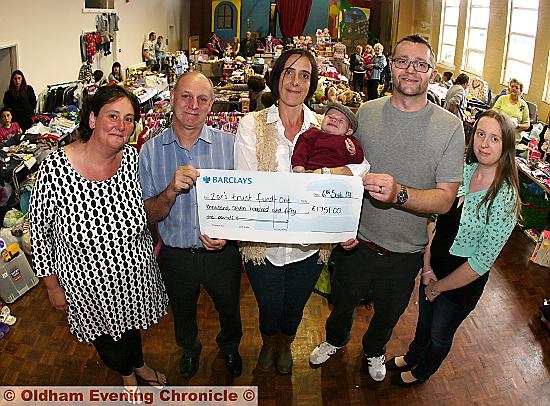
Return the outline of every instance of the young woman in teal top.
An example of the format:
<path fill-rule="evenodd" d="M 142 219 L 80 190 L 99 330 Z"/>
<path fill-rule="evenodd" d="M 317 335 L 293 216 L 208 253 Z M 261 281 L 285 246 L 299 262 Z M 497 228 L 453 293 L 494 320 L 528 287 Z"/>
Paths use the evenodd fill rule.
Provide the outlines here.
<path fill-rule="evenodd" d="M 419 316 L 414 339 L 405 355 L 392 358 L 386 364 L 387 369 L 401 372 L 392 377 L 392 382 L 402 386 L 425 381 L 436 372 L 450 350 L 455 332 L 466 317 L 475 307 L 481 296 L 491 268 L 515 226 L 520 210 L 518 187 L 519 182 L 515 161 L 515 141 L 513 124 L 505 115 L 495 110 L 488 110 L 481 115 L 474 128 L 474 134 L 467 148 L 463 182 L 451 210 L 437 219 L 437 230 L 430 233 L 430 241 L 425 251 L 419 295 Z"/>

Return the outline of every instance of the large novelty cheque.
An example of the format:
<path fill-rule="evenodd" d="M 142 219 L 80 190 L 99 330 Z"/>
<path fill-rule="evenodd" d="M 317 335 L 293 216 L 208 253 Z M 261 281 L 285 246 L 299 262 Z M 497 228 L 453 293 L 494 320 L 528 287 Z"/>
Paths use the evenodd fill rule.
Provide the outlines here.
<path fill-rule="evenodd" d="M 363 185 L 360 177 L 348 176 L 270 172 L 235 171 L 200 169 L 201 176 L 197 179 L 196 186 L 200 231 L 212 238 L 275 243 L 335 243 L 345 241 L 356 236 L 363 197 Z"/>

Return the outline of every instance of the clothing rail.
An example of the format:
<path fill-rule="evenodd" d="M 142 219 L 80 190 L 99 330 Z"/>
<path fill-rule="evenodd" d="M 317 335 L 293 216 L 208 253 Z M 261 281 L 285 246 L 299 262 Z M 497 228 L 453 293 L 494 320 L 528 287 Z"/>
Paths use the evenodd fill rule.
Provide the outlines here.
<path fill-rule="evenodd" d="M 79 80 L 73 80 L 73 81 L 56 84 L 47 85 L 47 87 L 48 89 L 52 87 L 62 86 L 76 84 L 83 82 Z"/>

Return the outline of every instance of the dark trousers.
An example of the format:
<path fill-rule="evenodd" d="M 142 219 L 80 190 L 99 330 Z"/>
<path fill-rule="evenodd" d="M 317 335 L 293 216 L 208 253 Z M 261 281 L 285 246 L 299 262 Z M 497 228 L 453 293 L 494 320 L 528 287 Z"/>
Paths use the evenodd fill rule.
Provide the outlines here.
<path fill-rule="evenodd" d="M 379 96 L 378 89 L 379 83 L 379 79 L 369 79 L 367 82 L 366 86 L 367 90 L 368 100 L 373 100 L 378 98 Z"/>
<path fill-rule="evenodd" d="M 140 330 L 132 329 L 124 332 L 119 340 L 115 341 L 110 335 L 102 335 L 95 339 L 92 343 L 96 349 L 101 359 L 106 366 L 124 376 L 130 376 L 133 372 L 134 368 L 139 368 L 144 365 L 141 336 Z"/>
<path fill-rule="evenodd" d="M 462 322 L 475 307 L 475 304 L 466 307 L 460 304 L 451 301 L 442 294 L 433 302 L 427 301 L 422 283 L 419 290 L 419 315 L 414 339 L 409 346 L 409 350 L 405 356 L 405 362 L 410 365 L 418 365 L 412 371 L 413 376 L 419 380 L 426 380 L 437 371 L 450 350 L 455 333 Z"/>
<path fill-rule="evenodd" d="M 356 92 L 363 92 L 364 85 L 365 81 L 365 72 L 361 73 L 359 73 L 353 72 L 353 90 Z"/>
<path fill-rule="evenodd" d="M 290 336 L 295 335 L 303 315 L 303 310 L 319 277 L 323 265 L 318 263 L 319 256 L 315 254 L 304 260 L 278 267 L 273 265 L 267 259 L 265 264 L 255 265 L 250 261 L 245 264 L 246 271 L 259 307 L 259 329 L 261 333 L 271 336 L 280 332 Z"/>
<path fill-rule="evenodd" d="M 159 265 L 173 312 L 176 341 L 186 356 L 197 356 L 202 348 L 198 335 L 197 314 L 197 303 L 202 285 L 213 301 L 219 316 L 220 331 L 215 340 L 223 353 L 227 354 L 237 351 L 242 335 L 242 328 L 239 303 L 241 268 L 241 258 L 236 245 L 227 244 L 221 251 L 202 251 L 198 253 L 193 253 L 188 250 L 170 247 L 163 245 L 158 256 Z"/>
<path fill-rule="evenodd" d="M 349 340 L 353 319 L 354 309 L 371 289 L 375 313 L 363 338 L 363 351 L 368 358 L 385 354 L 385 345 L 389 341 L 394 327 L 407 306 L 415 284 L 415 280 L 422 263 L 422 253 L 395 254 L 382 256 L 364 246 L 360 245 L 350 251 L 346 251 L 339 247 L 333 252 L 335 265 L 331 285 L 331 296 L 334 305 L 331 313 L 326 323 L 326 338 L 329 343 L 339 347 L 344 346 Z"/>

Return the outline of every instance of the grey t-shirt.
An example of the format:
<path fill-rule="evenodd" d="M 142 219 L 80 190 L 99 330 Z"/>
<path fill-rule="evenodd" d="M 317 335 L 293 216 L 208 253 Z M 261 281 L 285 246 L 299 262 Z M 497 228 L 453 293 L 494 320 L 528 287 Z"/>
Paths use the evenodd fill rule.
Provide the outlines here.
<path fill-rule="evenodd" d="M 465 148 L 464 131 L 461 123 L 456 116 L 430 102 L 422 110 L 415 112 L 403 112 L 391 105 L 391 96 L 377 99 L 363 104 L 357 112 L 359 125 L 355 136 L 360 139 L 367 160 L 371 165 L 370 173 L 384 173 L 392 175 L 398 183 L 418 189 L 434 189 L 437 182 L 461 182 L 463 177 L 463 163 Z M 428 216 L 410 212 L 403 208 L 392 204 L 386 204 L 373 199 L 365 192 L 358 234 L 359 238 L 369 240 L 391 251 L 404 253 L 421 251 L 427 243 L 426 225 Z"/>

